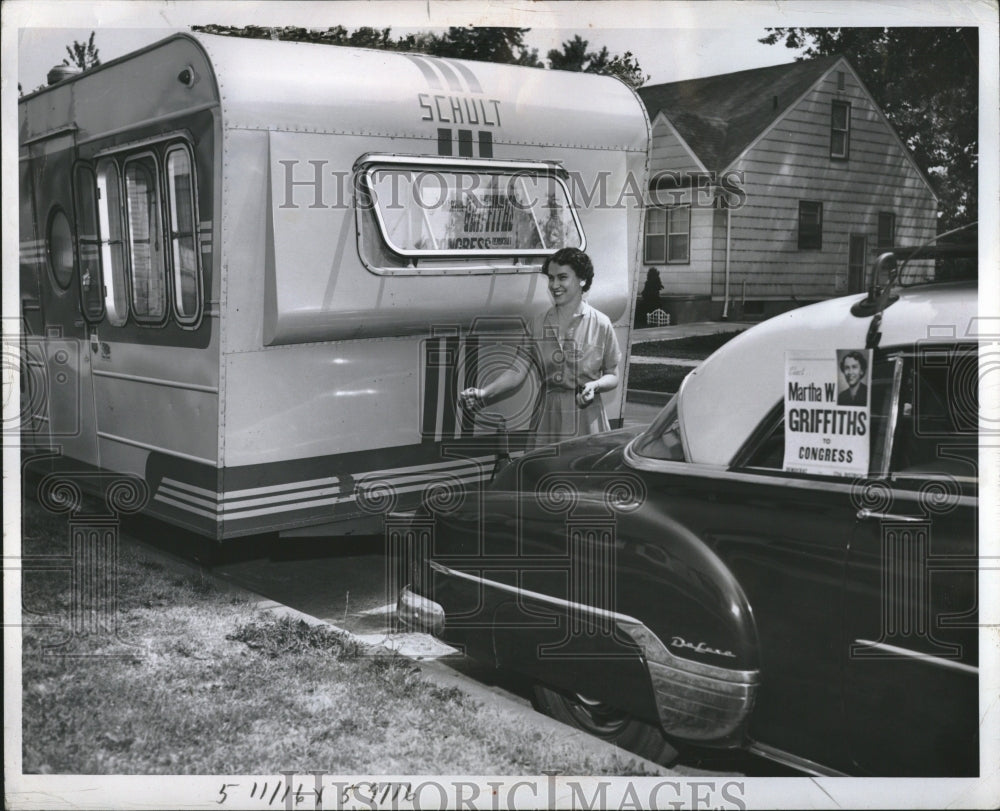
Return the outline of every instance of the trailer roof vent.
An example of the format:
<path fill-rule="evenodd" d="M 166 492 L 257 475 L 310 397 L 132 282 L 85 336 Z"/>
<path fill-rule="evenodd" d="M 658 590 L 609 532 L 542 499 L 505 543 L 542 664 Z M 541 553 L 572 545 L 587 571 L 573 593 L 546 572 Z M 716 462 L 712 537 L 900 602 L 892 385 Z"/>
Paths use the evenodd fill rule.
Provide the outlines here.
<path fill-rule="evenodd" d="M 47 75 L 47 81 L 48 85 L 53 85 L 72 77 L 80 74 L 81 70 L 74 66 L 64 65 L 60 64 L 55 66 L 50 69 Z"/>

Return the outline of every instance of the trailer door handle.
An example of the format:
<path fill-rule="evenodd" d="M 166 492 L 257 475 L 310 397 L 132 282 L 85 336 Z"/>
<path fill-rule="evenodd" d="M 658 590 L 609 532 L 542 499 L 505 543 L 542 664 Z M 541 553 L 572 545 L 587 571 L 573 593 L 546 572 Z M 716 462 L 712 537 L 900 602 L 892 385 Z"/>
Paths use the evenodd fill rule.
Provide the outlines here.
<path fill-rule="evenodd" d="M 864 508 L 858 510 L 856 516 L 858 520 L 884 520 L 909 523 L 924 523 L 925 519 L 911 516 L 901 515 L 871 511 L 871 510 Z"/>

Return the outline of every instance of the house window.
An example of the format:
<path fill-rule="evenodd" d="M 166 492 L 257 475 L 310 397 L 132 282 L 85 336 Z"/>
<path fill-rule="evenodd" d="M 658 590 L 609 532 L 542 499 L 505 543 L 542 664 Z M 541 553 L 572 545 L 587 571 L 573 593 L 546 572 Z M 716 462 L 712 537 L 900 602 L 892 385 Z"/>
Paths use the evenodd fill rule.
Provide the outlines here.
<path fill-rule="evenodd" d="M 822 228 L 823 210 L 821 202 L 811 201 L 800 201 L 798 215 L 798 248 L 803 250 L 812 249 L 818 250 L 822 248 Z"/>
<path fill-rule="evenodd" d="M 848 265 L 848 293 L 857 293 L 864 291 L 865 279 L 865 266 L 867 254 L 867 238 L 863 235 L 851 234 L 849 238 Z"/>
<path fill-rule="evenodd" d="M 831 128 L 830 157 L 837 159 L 848 159 L 849 153 L 851 105 L 847 102 L 833 101 L 831 112 Z"/>
<path fill-rule="evenodd" d="M 644 262 L 651 264 L 681 264 L 690 262 L 690 206 L 678 206 L 670 208 L 651 208 L 647 209 L 644 250 Z"/>
<path fill-rule="evenodd" d="M 879 212 L 878 217 L 877 240 L 876 246 L 879 251 L 889 250 L 893 247 L 895 239 L 895 216 L 893 212 Z"/>

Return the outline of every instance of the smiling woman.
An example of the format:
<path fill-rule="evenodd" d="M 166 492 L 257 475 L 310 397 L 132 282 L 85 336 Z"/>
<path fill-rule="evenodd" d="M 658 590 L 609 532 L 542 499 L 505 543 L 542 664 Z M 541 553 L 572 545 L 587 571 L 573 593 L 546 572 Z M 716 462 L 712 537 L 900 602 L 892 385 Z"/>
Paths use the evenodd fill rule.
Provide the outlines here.
<path fill-rule="evenodd" d="M 529 343 L 521 348 L 528 362 L 511 367 L 482 387 L 471 387 L 461 391 L 460 400 L 465 409 L 474 409 L 519 387 L 532 367 L 540 370 L 543 383 L 541 410 L 534 439 L 535 446 L 570 438 L 609 430 L 610 425 L 599 393 L 617 388 L 621 352 L 610 319 L 584 301 L 583 296 L 592 286 L 594 275 L 593 265 L 587 254 L 577 248 L 563 248 L 546 259 L 541 270 L 548 277 L 548 289 L 554 306 L 529 325 Z"/>

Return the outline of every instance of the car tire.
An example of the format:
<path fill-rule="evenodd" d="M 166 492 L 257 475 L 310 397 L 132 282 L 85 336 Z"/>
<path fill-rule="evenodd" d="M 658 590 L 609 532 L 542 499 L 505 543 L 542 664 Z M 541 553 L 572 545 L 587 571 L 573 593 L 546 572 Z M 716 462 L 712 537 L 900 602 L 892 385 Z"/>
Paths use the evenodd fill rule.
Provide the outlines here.
<path fill-rule="evenodd" d="M 678 758 L 678 752 L 657 727 L 636 718 L 621 710 L 574 693 L 559 691 L 541 684 L 536 684 L 534 690 L 536 705 L 544 713 L 560 721 L 662 765 L 670 765 Z"/>

